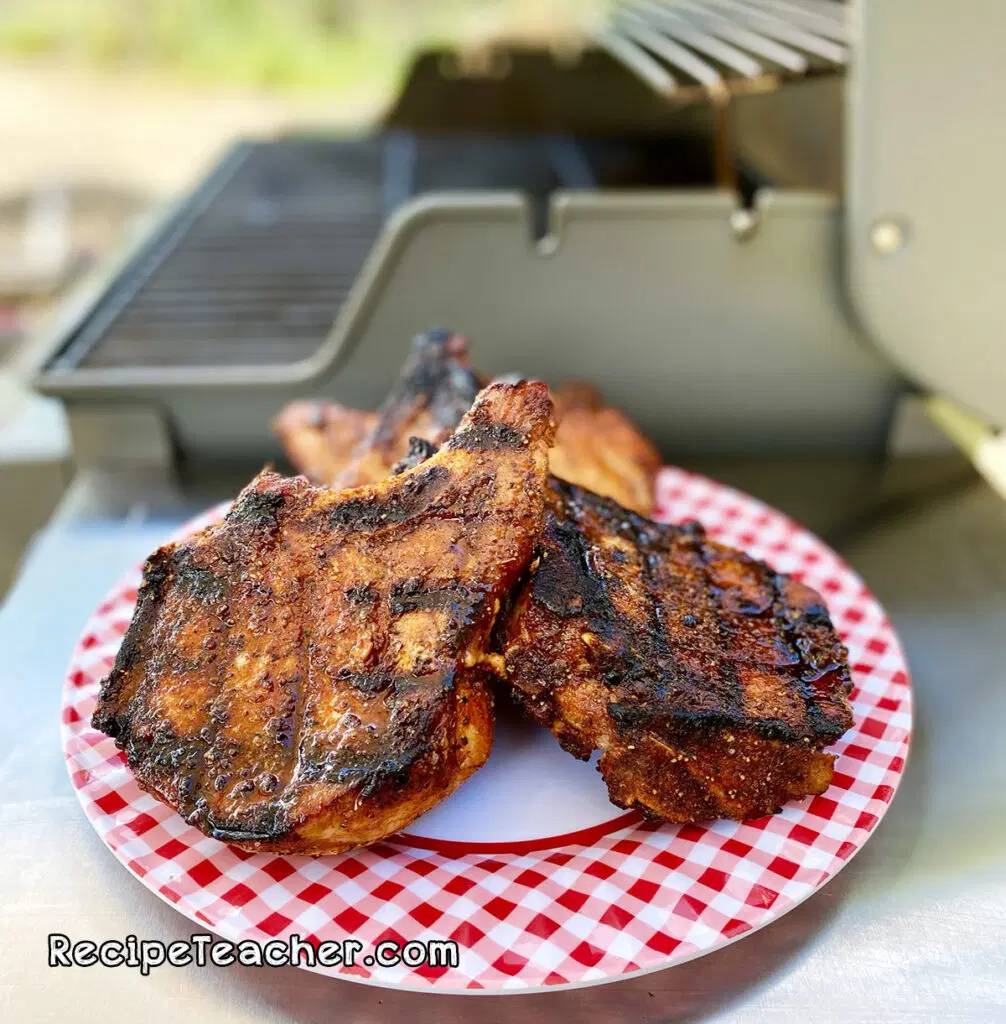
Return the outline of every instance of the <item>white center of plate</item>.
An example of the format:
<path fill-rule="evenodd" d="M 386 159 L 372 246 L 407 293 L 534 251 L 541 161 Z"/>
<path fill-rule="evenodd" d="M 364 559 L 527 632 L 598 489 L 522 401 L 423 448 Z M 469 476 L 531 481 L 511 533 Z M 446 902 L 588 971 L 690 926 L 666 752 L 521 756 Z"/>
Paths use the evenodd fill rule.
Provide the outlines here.
<path fill-rule="evenodd" d="M 561 835 L 608 822 L 625 812 L 610 803 L 604 783 L 596 769 L 596 757 L 590 763 L 579 761 L 561 749 L 551 732 L 526 720 L 503 699 L 497 701 L 494 747 L 487 763 L 462 785 L 453 795 L 407 827 L 406 834 L 431 839 L 488 843 L 536 839 Z"/>

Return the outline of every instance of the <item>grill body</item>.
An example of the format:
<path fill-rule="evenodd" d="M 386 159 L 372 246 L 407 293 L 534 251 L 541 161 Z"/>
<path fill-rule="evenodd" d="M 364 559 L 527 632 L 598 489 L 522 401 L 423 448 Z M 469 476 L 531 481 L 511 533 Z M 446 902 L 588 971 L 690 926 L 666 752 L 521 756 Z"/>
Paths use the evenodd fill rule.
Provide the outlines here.
<path fill-rule="evenodd" d="M 900 381 L 860 334 L 842 302 L 839 197 L 824 189 L 786 187 L 786 163 L 801 164 L 796 132 L 767 160 L 768 95 L 735 103 L 737 154 L 758 153 L 760 163 L 737 160 L 740 193 L 717 187 L 719 151 L 715 118 L 702 104 L 664 111 L 645 105 L 625 134 L 612 134 L 613 115 L 602 100 L 594 132 L 581 92 L 557 87 L 548 95 L 548 118 L 504 121 L 502 112 L 523 107 L 492 90 L 517 90 L 519 83 L 486 85 L 493 131 L 476 131 L 471 103 L 443 99 L 456 95 L 422 58 L 406 93 L 381 130 L 354 138 L 307 136 L 241 143 L 151 234 L 58 336 L 37 385 L 68 403 L 78 459 L 235 460 L 256 464 L 279 454 L 268 421 L 291 398 L 319 394 L 357 407 L 378 405 L 416 331 L 442 323 L 471 336 L 475 361 L 488 373 L 514 372 L 555 381 L 574 376 L 596 381 L 672 455 L 823 454 L 872 458 L 881 453 Z M 806 111 L 794 119 L 793 90 L 786 90 L 788 119 L 814 124 L 835 108 L 826 81 L 805 83 Z M 640 88 L 628 71 L 594 53 L 576 74 L 603 67 L 599 81 L 623 83 L 627 95 Z M 444 131 L 430 130 L 436 104 L 451 113 Z M 763 145 L 745 146 L 744 126 L 750 115 Z"/>

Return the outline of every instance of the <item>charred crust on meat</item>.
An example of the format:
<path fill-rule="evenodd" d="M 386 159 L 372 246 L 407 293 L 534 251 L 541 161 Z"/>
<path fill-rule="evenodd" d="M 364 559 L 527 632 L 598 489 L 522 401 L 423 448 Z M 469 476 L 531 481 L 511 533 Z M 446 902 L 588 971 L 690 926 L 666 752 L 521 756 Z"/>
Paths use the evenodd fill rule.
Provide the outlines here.
<path fill-rule="evenodd" d="M 435 675 L 399 675 L 394 679 L 393 686 L 396 697 L 406 697 L 417 691 L 426 691 L 436 693 L 443 693 L 454 689 L 456 681 L 456 671 L 452 668 L 447 668 Z M 421 722 L 422 728 L 426 729 L 426 724 Z"/>
<path fill-rule="evenodd" d="M 405 748 L 392 753 L 388 751 L 379 751 L 371 753 L 353 750 L 340 752 L 322 762 L 311 762 L 305 765 L 302 777 L 310 781 L 358 785 L 363 796 L 371 794 L 380 786 L 386 783 L 401 787 L 408 783 L 412 767 L 428 751 L 428 744 L 418 741 Z"/>
<path fill-rule="evenodd" d="M 248 808 L 240 815 L 231 820 L 217 820 L 207 810 L 205 806 L 194 809 L 196 819 L 189 822 L 204 828 L 213 838 L 230 843 L 253 842 L 267 843 L 282 838 L 290 829 L 290 822 L 286 808 L 272 804 L 262 803 Z"/>
<path fill-rule="evenodd" d="M 370 672 L 353 671 L 344 668 L 337 674 L 337 678 L 344 681 L 361 693 L 369 695 L 375 695 L 386 691 L 392 687 L 398 677 L 393 671 L 381 669 Z"/>
<path fill-rule="evenodd" d="M 585 537 L 573 522 L 555 518 L 549 514 L 546 525 L 547 538 L 561 556 L 543 558 L 534 580 L 534 597 L 553 613 L 564 618 L 584 616 L 596 627 L 612 621 L 614 613 L 603 578 L 594 570 Z"/>
<path fill-rule="evenodd" d="M 212 838 L 229 843 L 266 843 L 283 837 L 288 832 L 288 826 L 278 816 L 271 824 L 258 828 L 251 828 L 238 825 L 219 824 L 207 817 L 206 824 L 206 830 Z M 189 824 L 198 824 L 193 821 Z"/>
<path fill-rule="evenodd" d="M 612 702 L 607 705 L 607 712 L 614 722 L 621 728 L 632 729 L 651 722 L 653 718 L 652 709 L 631 703 Z"/>
<path fill-rule="evenodd" d="M 334 506 L 330 514 L 330 524 L 337 528 L 370 531 L 405 523 L 429 511 L 430 504 L 437 496 L 442 486 L 450 480 L 450 471 L 443 467 L 434 465 L 420 470 L 416 475 L 410 477 L 403 488 L 384 495 L 350 498 Z"/>
<path fill-rule="evenodd" d="M 669 712 L 658 699 L 651 702 L 612 702 L 607 705 L 607 712 L 618 728 L 631 738 L 632 734 L 639 735 L 646 729 L 656 729 L 661 734 L 679 740 L 685 740 L 696 735 L 713 734 L 724 729 L 740 729 L 742 722 L 740 716 L 711 709 L 691 708 L 685 707 Z M 758 719 L 756 724 L 750 721 L 742 723 L 751 726 L 753 731 L 767 739 L 794 742 L 802 738 L 789 723 L 777 718 L 766 717 Z"/>
<path fill-rule="evenodd" d="M 303 751 L 298 770 L 299 782 L 331 783 L 356 786 L 361 796 L 369 796 L 385 785 L 398 788 L 407 785 L 413 772 L 431 750 L 439 712 L 427 703 L 413 706 L 403 705 L 400 713 L 394 716 L 387 733 L 380 739 L 334 749 L 310 746 Z M 442 680 L 412 679 L 412 683 L 435 693 L 443 691 Z"/>
<path fill-rule="evenodd" d="M 522 433 L 504 424 L 493 423 L 482 425 L 478 425 L 453 435 L 448 446 L 455 450 L 462 450 L 474 452 L 492 452 L 526 447 L 527 439 Z"/>
<path fill-rule="evenodd" d="M 415 337 L 408 360 L 379 410 L 371 414 L 349 409 L 330 402 L 322 403 L 320 413 L 304 400 L 292 401 L 273 422 L 291 461 L 316 482 L 339 487 L 375 483 L 414 466 L 431 452 L 415 448 L 408 452 L 409 435 L 421 435 L 436 445 L 444 442 L 470 408 L 482 385 L 469 364 L 467 339 L 449 331 L 437 329 Z"/>
<path fill-rule="evenodd" d="M 434 455 L 440 449 L 437 445 L 423 437 L 410 436 L 408 450 L 405 456 L 393 466 L 391 471 L 393 475 L 400 474 L 416 467 Z"/>
<path fill-rule="evenodd" d="M 378 591 L 371 584 L 362 584 L 349 587 L 344 591 L 348 602 L 352 605 L 357 606 L 367 606 L 372 605 L 378 600 Z"/>
<path fill-rule="evenodd" d="M 431 586 L 419 578 L 411 578 L 393 586 L 389 595 L 389 611 L 395 617 L 421 610 L 440 610 L 448 612 L 451 624 L 455 629 L 471 624 L 484 595 L 481 589 L 456 581 Z"/>
<path fill-rule="evenodd" d="M 283 507 L 285 499 L 283 493 L 274 489 L 260 489 L 252 485 L 241 494 L 228 513 L 226 518 L 228 522 L 253 528 L 270 528 L 276 526 L 279 510 Z"/>
<path fill-rule="evenodd" d="M 413 414 L 417 408 L 424 408 L 435 424 L 447 431 L 452 430 L 471 406 L 480 388 L 479 380 L 467 363 L 467 339 L 444 328 L 436 328 L 415 336 L 411 345 L 411 354 L 398 381 L 379 410 L 379 419 L 372 438 L 372 444 L 381 445 L 395 440 L 402 421 Z"/>
<path fill-rule="evenodd" d="M 183 545 L 177 549 L 174 561 L 175 580 L 192 596 L 200 601 L 211 604 L 218 602 L 227 594 L 227 582 L 210 569 L 196 564 L 192 547 Z"/>
<path fill-rule="evenodd" d="M 118 675 L 128 670 L 138 657 L 140 647 L 162 595 L 163 588 L 171 573 L 171 565 L 174 554 L 173 549 L 169 547 L 160 549 L 151 556 L 144 565 L 143 580 L 138 592 L 136 609 L 134 616 L 119 648 L 110 682 Z"/>
<path fill-rule="evenodd" d="M 156 617 L 158 607 L 166 585 L 171 577 L 176 547 L 169 545 L 154 552 L 144 564 L 143 575 L 132 620 L 122 640 L 111 671 L 102 682 L 98 702 L 91 721 L 93 727 L 115 738 L 122 734 L 127 720 L 118 714 L 118 700 L 125 677 L 142 655 L 143 647 L 151 625 Z"/>

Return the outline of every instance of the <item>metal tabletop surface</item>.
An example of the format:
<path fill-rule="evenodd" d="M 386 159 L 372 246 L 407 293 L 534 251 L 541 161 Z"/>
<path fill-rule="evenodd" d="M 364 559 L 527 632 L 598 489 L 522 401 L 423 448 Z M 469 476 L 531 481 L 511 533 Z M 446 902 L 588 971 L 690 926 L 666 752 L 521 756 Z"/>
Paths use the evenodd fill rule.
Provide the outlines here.
<path fill-rule="evenodd" d="M 0 1021 L 86 1020 L 203 1021 L 420 1021 L 553 1019 L 659 1021 L 806 1022 L 1006 1021 L 1006 644 L 1006 506 L 976 479 L 861 522 L 837 545 L 888 608 L 909 656 L 916 692 L 915 728 L 909 765 L 894 804 L 863 851 L 819 893 L 772 925 L 714 954 L 672 969 L 609 985 L 541 995 L 473 998 L 399 993 L 321 977 L 293 968 L 159 968 L 145 978 L 131 968 L 48 968 L 47 934 L 58 931 L 76 939 L 188 937 L 194 927 L 129 876 L 96 836 L 77 804 L 65 771 L 58 734 L 60 690 L 70 650 L 89 612 L 121 573 L 148 553 L 182 520 L 221 495 L 222 487 L 176 493 L 132 474 L 126 479 L 79 480 L 32 549 L 0 615 L 0 681 L 3 691 L 0 809 Z"/>

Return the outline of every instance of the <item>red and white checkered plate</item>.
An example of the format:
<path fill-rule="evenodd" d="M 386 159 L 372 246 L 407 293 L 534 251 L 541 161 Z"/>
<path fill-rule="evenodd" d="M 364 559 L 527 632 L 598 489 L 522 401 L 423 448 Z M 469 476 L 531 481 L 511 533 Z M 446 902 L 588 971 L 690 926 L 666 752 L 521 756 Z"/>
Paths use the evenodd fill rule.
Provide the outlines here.
<path fill-rule="evenodd" d="M 893 799 L 905 763 L 911 727 L 911 693 L 906 664 L 889 620 L 862 581 L 822 542 L 779 513 L 743 494 L 679 469 L 665 468 L 658 481 L 658 518 L 673 522 L 696 517 L 716 539 L 742 547 L 821 591 L 848 647 L 854 672 L 854 726 L 834 749 L 838 755 L 832 787 L 824 795 L 789 804 L 777 815 L 740 823 L 721 820 L 706 827 L 657 826 L 609 805 L 598 773 L 564 754 L 548 733 L 502 714 L 491 761 L 448 800 L 412 825 L 409 833 L 343 855 L 319 858 L 249 854 L 207 837 L 139 788 L 112 741 L 88 725 L 100 680 L 109 669 L 132 613 L 140 571 L 133 570 L 92 614 L 72 656 L 63 701 L 63 742 L 71 779 L 89 820 L 114 854 L 145 885 L 195 922 L 232 941 L 300 936 L 310 941 L 358 939 L 371 949 L 381 940 L 452 939 L 460 945 L 458 968 L 353 966 L 318 970 L 358 981 L 420 991 L 521 992 L 602 982 L 673 965 L 723 946 L 783 915 L 834 876 L 865 842 Z M 189 526 L 186 533 L 220 516 L 219 508 Z"/>

